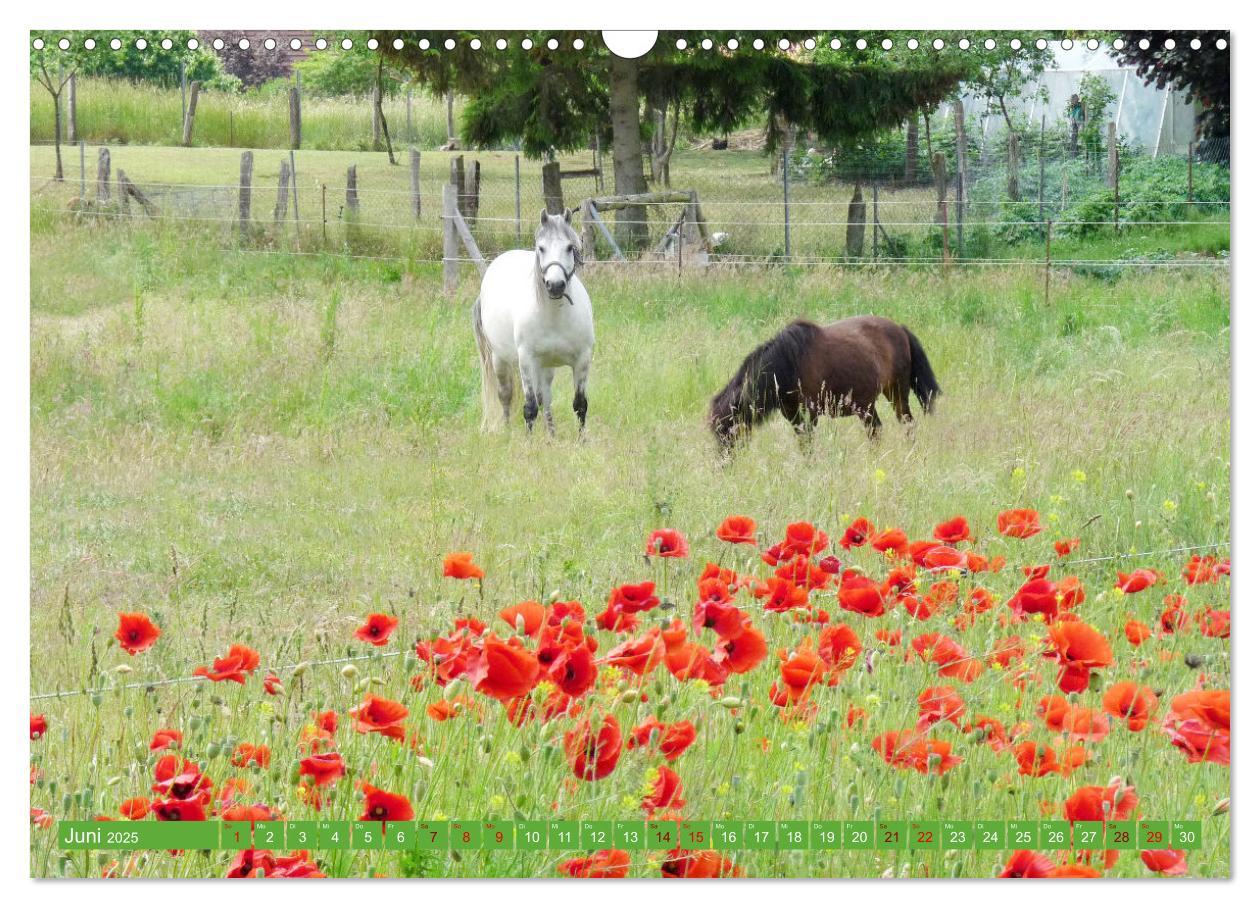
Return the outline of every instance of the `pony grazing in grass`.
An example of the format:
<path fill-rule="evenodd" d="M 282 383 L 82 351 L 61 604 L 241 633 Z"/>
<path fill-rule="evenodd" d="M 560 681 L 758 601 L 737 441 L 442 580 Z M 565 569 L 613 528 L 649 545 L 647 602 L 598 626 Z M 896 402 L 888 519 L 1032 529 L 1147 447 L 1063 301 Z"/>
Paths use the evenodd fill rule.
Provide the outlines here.
<path fill-rule="evenodd" d="M 517 374 L 523 391 L 525 424 L 531 430 L 541 408 L 549 433 L 555 432 L 551 408 L 552 384 L 556 368 L 568 366 L 572 371 L 575 394 L 572 404 L 579 423 L 579 434 L 584 430 L 588 406 L 586 388 L 594 343 L 593 316 L 590 298 L 575 270 L 581 265 L 578 236 L 571 225 L 571 210 L 554 216 L 542 210 L 533 250 L 512 250 L 499 255 L 486 270 L 473 311 L 474 330 L 481 362 L 483 401 L 483 429 L 500 427 L 509 421 Z"/>
<path fill-rule="evenodd" d="M 823 326 L 799 319 L 749 353 L 727 386 L 711 400 L 709 424 L 724 451 L 778 409 L 806 441 L 820 416 L 860 416 L 871 438 L 877 436 L 881 423 L 874 403 L 881 394 L 889 398 L 899 422 L 912 422 L 909 395 L 913 392 L 927 413 L 941 390 L 921 344 L 910 330 L 888 319 L 876 316 L 857 316 Z"/>

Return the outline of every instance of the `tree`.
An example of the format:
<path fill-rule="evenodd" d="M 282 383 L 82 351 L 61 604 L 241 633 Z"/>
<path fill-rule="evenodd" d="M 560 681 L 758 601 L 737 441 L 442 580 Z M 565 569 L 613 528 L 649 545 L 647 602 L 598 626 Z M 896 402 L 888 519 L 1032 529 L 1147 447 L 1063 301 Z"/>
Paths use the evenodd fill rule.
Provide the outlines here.
<path fill-rule="evenodd" d="M 212 41 L 216 38 L 223 40 L 223 47 L 213 50 L 224 71 L 240 80 L 241 85 L 246 88 L 257 87 L 273 79 L 288 77 L 293 69 L 287 58 L 278 47 L 269 50 L 265 48 L 256 32 L 236 31 L 207 31 L 200 33 L 202 42 L 212 47 Z M 239 45 L 242 38 L 249 40 L 249 46 L 243 49 Z"/>
<path fill-rule="evenodd" d="M 61 153 L 62 120 L 61 94 L 78 68 L 78 56 L 62 52 L 58 48 L 47 46 L 39 50 L 32 49 L 31 60 L 32 70 L 37 80 L 49 93 L 52 99 L 54 108 L 54 125 L 55 171 L 53 179 L 60 182 L 65 178 Z"/>
<path fill-rule="evenodd" d="M 541 157 L 585 147 L 593 132 L 611 126 L 615 189 L 620 195 L 645 192 L 642 100 L 666 109 L 673 105 L 695 128 L 729 132 L 757 117 L 765 123 L 768 151 L 774 153 L 787 130 L 805 128 L 826 139 L 866 132 L 898 124 L 925 105 L 949 95 L 965 71 L 925 55 L 897 69 L 849 60 L 818 62 L 804 54 L 801 43 L 815 33 L 788 33 L 791 50 L 753 50 L 754 33 L 730 32 L 708 34 L 716 49 L 699 50 L 694 32 L 662 32 L 652 50 L 637 60 L 626 60 L 609 53 L 596 33 L 476 33 L 487 49 L 474 51 L 469 43 L 472 33 L 428 34 L 431 49 L 420 50 L 417 32 L 377 32 L 383 52 L 407 66 L 434 92 L 457 90 L 471 99 L 464 112 L 463 133 L 469 144 L 485 146 L 519 139 L 526 154 Z M 619 241 L 636 249 L 647 240 L 646 208 L 631 205 L 617 212 Z M 488 50 L 500 36 L 509 42 L 505 51 Z M 523 36 L 533 41 L 530 50 L 520 48 Z M 547 49 L 549 37 L 558 41 L 558 51 Z M 572 41 L 581 36 L 585 46 L 575 51 Z M 452 50 L 438 49 L 449 38 L 455 42 Z"/>
<path fill-rule="evenodd" d="M 1189 93 L 1201 106 L 1197 124 L 1201 138 L 1227 139 L 1230 131 L 1230 58 L 1227 32 L 1150 31 L 1146 32 L 1119 32 L 1115 35 L 1124 41 L 1123 48 L 1111 52 L 1122 65 L 1136 67 L 1138 75 L 1149 85 L 1153 81 L 1160 90 L 1169 87 Z M 1196 51 L 1189 42 L 1197 37 L 1202 43 Z M 1227 42 L 1224 49 L 1217 48 L 1217 42 L 1221 38 Z M 1149 43 L 1144 50 L 1140 44 L 1144 39 Z M 1170 39 L 1174 45 L 1171 49 L 1165 45 Z"/>

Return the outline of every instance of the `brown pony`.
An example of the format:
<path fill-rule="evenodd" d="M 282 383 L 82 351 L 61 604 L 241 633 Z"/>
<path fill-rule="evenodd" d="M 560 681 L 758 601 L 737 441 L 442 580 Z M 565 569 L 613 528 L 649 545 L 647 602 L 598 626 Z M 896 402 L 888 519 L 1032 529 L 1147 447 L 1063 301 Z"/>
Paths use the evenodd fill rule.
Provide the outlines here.
<path fill-rule="evenodd" d="M 927 413 L 941 390 L 921 344 L 910 330 L 888 319 L 876 316 L 857 316 L 822 326 L 806 320 L 796 320 L 747 356 L 728 385 L 711 400 L 709 423 L 724 450 L 778 409 L 805 440 L 821 415 L 838 417 L 857 414 L 872 438 L 878 434 L 881 423 L 874 404 L 881 393 L 888 398 L 899 421 L 912 422 L 909 395 L 913 392 Z"/>

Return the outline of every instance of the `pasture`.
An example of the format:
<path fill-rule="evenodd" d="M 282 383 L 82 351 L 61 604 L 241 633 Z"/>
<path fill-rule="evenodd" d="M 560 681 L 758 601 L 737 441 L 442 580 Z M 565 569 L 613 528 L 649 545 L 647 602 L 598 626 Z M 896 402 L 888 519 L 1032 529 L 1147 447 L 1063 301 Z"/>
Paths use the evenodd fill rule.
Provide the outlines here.
<path fill-rule="evenodd" d="M 978 551 L 1010 559 L 1001 573 L 950 577 L 967 593 L 982 583 L 998 604 L 962 629 L 948 610 L 919 622 L 898 607 L 875 619 L 838 610 L 834 590 L 815 593 L 814 603 L 857 630 L 865 649 L 856 666 L 813 694 L 816 717 L 784 715 L 766 694 L 788 654 L 818 627 L 766 611 L 744 590 L 736 595 L 767 639 L 768 658 L 713 697 L 705 681 L 678 681 L 662 668 L 641 680 L 605 665 L 589 698 L 628 731 L 648 717 L 692 721 L 699 737 L 676 762 L 687 817 L 710 819 L 912 818 L 1035 819 L 1053 815 L 1076 789 L 1120 778 L 1137 789 L 1142 817 L 1203 820 L 1205 848 L 1188 855 L 1191 876 L 1229 874 L 1228 817 L 1212 810 L 1230 791 L 1228 766 L 1189 762 L 1155 723 L 1137 732 L 1118 720 L 1071 775 L 1021 776 L 1011 755 L 946 722 L 932 728 L 964 761 L 941 775 L 889 767 L 871 746 L 876 734 L 914 726 L 923 688 L 944 682 L 908 646 L 922 632 L 948 632 L 978 655 L 1013 633 L 1027 645 L 1025 695 L 998 666 L 958 689 L 968 708 L 1061 749 L 1036 707 L 1056 686 L 1040 623 L 1008 624 L 1006 602 L 1024 580 L 1020 566 L 1055 563 L 1054 539 L 1080 537 L 1072 568 L 1088 594 L 1076 612 L 1111 638 L 1116 663 L 1100 672 L 1103 687 L 1132 678 L 1168 699 L 1197 687 L 1230 687 L 1229 641 L 1190 631 L 1129 646 L 1125 621 L 1157 622 L 1166 592 L 1186 594 L 1190 610 L 1228 607 L 1228 582 L 1186 588 L 1180 576 L 1187 547 L 1229 542 L 1229 274 L 1216 268 L 1128 267 L 1111 276 L 1056 271 L 1048 305 L 1040 270 L 1012 267 L 794 267 L 673 271 L 601 265 L 584 273 L 597 320 L 587 440 L 577 442 L 567 371 L 557 379 L 557 438 L 524 433 L 518 409 L 506 434 L 480 434 L 479 366 L 470 323 L 474 273 L 447 299 L 435 263 L 229 247 L 216 227 L 79 222 L 35 206 L 31 250 L 32 692 L 105 690 L 32 702 L 48 730 L 32 747 L 32 804 L 60 819 L 117 816 L 122 800 L 152 793 L 155 729 L 182 729 L 183 750 L 216 784 L 239 777 L 238 800 L 292 819 L 359 817 L 361 780 L 408 797 L 418 818 L 640 818 L 663 761 L 645 748 L 628 750 L 608 779 L 581 782 L 566 763 L 563 719 L 514 726 L 493 699 L 409 680 L 427 671 L 411 644 L 449 633 L 456 616 L 474 616 L 509 637 L 498 611 L 521 600 L 580 600 L 593 617 L 616 585 L 652 579 L 664 603 L 639 630 L 689 619 L 705 562 L 767 576 L 754 549 L 718 542 L 713 531 L 729 513 L 755 517 L 764 549 L 794 521 L 810 521 L 837 540 L 858 516 L 922 539 L 954 514 L 969 518 Z M 703 422 L 706 405 L 750 349 L 797 315 L 825 321 L 868 312 L 906 323 L 921 339 L 944 390 L 935 414 L 903 433 L 881 401 L 886 432 L 872 445 L 855 419 L 822 422 L 808 453 L 777 418 L 725 467 Z M 994 876 L 1010 852 L 740 852 L 730 857 L 754 876 Z M 320 870 L 333 876 L 548 876 L 568 853 L 319 853 Z M 231 853 L 153 853 L 111 868 L 108 855 L 62 854 L 48 829 L 32 828 L 33 875 L 224 876 Z M 325 709 L 341 716 L 336 742 L 349 771 L 316 812 L 298 775 L 299 735 Z M 123 689 L 122 684 L 187 677 L 240 641 L 262 653 L 262 668 L 243 685 L 196 682 Z M 348 712 L 372 692 L 407 705 L 407 743 L 355 732 Z M 112 639 L 119 612 L 146 612 L 163 630 L 157 646 L 131 658 Z M 1046 532 L 1023 541 L 997 535 L 995 514 L 1012 507 L 1037 508 Z M 692 546 L 688 559 L 645 559 L 649 531 L 677 528 Z M 353 636 L 367 614 L 380 612 L 400 619 L 391 644 L 376 651 Z M 466 549 L 486 571 L 482 583 L 442 577 L 443 555 Z M 1115 590 L 1116 571 L 1160 570 L 1168 583 L 1128 596 Z M 229 181 L 238 155 L 219 151 L 223 176 L 160 169 L 166 182 Z M 886 559 L 865 548 L 835 554 L 878 578 Z M 242 741 L 271 748 L 268 767 L 231 763 Z M 157 174 L 163 149 L 135 149 L 128 172 Z M 661 853 L 635 854 L 630 875 L 660 876 Z M 1106 875 L 1150 876 L 1135 852 L 1127 852 Z M 428 707 L 469 697 L 453 718 L 438 722 Z M 590 626 L 603 654 L 626 635 Z M 274 668 L 285 691 L 269 697 L 258 682 Z M 48 172 L 49 150 L 32 148 L 32 174 Z M 876 630 L 905 632 L 900 648 L 875 639 Z M 1102 693 L 1092 687 L 1072 700 L 1098 709 Z"/>

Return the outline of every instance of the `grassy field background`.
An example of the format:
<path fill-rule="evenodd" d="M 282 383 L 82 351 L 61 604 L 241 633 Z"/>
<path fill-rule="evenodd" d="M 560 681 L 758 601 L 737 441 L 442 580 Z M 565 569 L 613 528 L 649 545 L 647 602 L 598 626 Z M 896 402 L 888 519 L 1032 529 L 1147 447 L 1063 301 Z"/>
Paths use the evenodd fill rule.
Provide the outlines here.
<path fill-rule="evenodd" d="M 156 727 L 183 727 L 187 754 L 215 778 L 248 776 L 252 799 L 297 820 L 316 816 L 295 795 L 293 741 L 314 710 L 352 708 L 368 688 L 408 704 L 424 754 L 397 758 L 390 742 L 344 729 L 341 750 L 356 777 L 409 795 L 420 817 L 633 817 L 654 762 L 636 752 L 603 784 L 574 782 L 553 724 L 513 728 L 497 707 L 439 725 L 424 713 L 439 691 L 410 689 L 415 657 L 371 655 L 351 634 L 370 610 L 398 615 L 397 648 L 446 631 L 458 613 L 491 620 L 501 607 L 523 599 L 581 599 L 593 615 L 614 585 L 651 578 L 687 618 L 700 566 L 732 556 L 711 534 L 727 513 L 754 515 L 769 543 L 793 520 L 812 520 L 836 538 L 858 514 L 921 538 L 954 513 L 969 516 L 983 551 L 1008 554 L 1013 565 L 989 583 L 1002 603 L 1019 583 L 1018 565 L 1049 562 L 1054 537 L 1081 536 L 1080 559 L 1224 542 L 1229 538 L 1229 283 L 1224 269 L 1144 267 L 1100 275 L 1056 270 L 1047 305 L 1040 271 L 1018 268 L 718 268 L 678 275 L 601 265 L 586 274 L 598 321 L 588 440 L 576 442 L 566 374 L 557 383 L 558 438 L 479 434 L 479 379 L 468 313 L 477 287 L 470 270 L 452 299 L 442 295 L 439 266 L 418 260 L 287 254 L 288 244 L 234 249 L 215 225 L 151 226 L 66 217 L 56 197 L 39 197 L 32 220 L 31 305 L 32 540 L 31 625 L 34 694 L 186 675 L 239 640 L 261 650 L 265 666 L 364 655 L 354 676 L 316 665 L 275 699 L 250 686 L 189 684 L 38 701 L 50 732 L 31 748 L 38 773 L 31 801 L 62 819 L 108 813 L 152 784 L 148 739 Z M 1228 816 L 1209 815 L 1229 789 L 1228 767 L 1187 763 L 1155 726 L 1135 734 L 1118 725 L 1071 778 L 1016 776 L 1011 758 L 947 732 L 967 761 L 942 778 L 896 773 L 870 749 L 875 733 L 913 725 L 919 692 L 935 675 L 890 653 L 820 693 L 816 724 L 783 722 L 765 702 L 779 647 L 795 648 L 807 630 L 758 614 L 772 654 L 757 672 L 730 684 L 746 708 L 719 710 L 705 689 L 658 674 L 643 702 L 623 703 L 624 681 L 606 678 L 598 694 L 629 728 L 647 713 L 696 721 L 701 737 L 674 768 L 684 777 L 688 817 L 751 819 L 894 817 L 1032 819 L 1079 787 L 1122 776 L 1137 787 L 1144 817 L 1204 819 L 1207 849 L 1190 854 L 1192 875 L 1228 873 Z M 905 322 L 921 338 L 945 391 L 935 415 L 870 445 L 854 420 L 824 423 L 811 453 L 802 453 L 782 421 L 771 422 L 729 466 L 720 467 L 702 418 L 708 401 L 750 348 L 797 315 L 826 320 L 872 312 Z M 1114 596 L 1115 570 L 1146 566 L 1177 576 L 1185 554 L 1080 565 L 1089 598 L 1078 611 L 1119 643 L 1107 682 L 1131 677 L 1171 695 L 1196 686 L 1229 687 L 1228 641 L 1181 637 L 1158 645 L 1172 655 L 1132 663 L 1119 632 L 1130 613 L 1150 624 L 1162 608 L 1160 591 Z M 1007 855 L 957 851 L 926 859 L 908 854 L 738 854 L 739 866 L 758 876 L 991 876 Z M 562 855 L 385 857 L 320 855 L 331 875 L 549 875 Z M 200 149 L 194 165 L 182 150 L 125 148 L 115 160 L 141 181 L 232 183 L 239 154 Z M 993 673 L 960 691 L 974 710 L 1044 729 L 1034 706 Z M 366 187 L 406 173 L 376 156 L 302 152 L 302 179 L 335 179 L 356 160 Z M 148 612 L 164 630 L 156 649 L 130 659 L 111 640 L 118 610 Z M 223 875 L 230 854 L 145 857 L 131 875 Z M 47 830 L 33 830 L 33 874 L 98 876 L 103 866 L 58 853 Z M 1038 507 L 1049 531 L 1024 543 L 995 536 L 993 515 L 1012 506 Z M 693 540 L 689 561 L 644 564 L 643 537 L 667 525 Z M 443 553 L 471 549 L 488 574 L 481 589 L 441 578 Z M 943 617 L 916 624 L 900 610 L 879 620 L 848 620 L 873 649 L 875 627 L 949 631 Z M 277 755 L 269 770 L 240 770 L 227 762 L 237 742 L 269 743 Z M 362 801 L 345 779 L 324 815 L 356 818 Z M 992 620 L 958 636 L 976 653 L 1009 632 Z M 1228 607 L 1227 585 L 1197 592 L 1193 606 Z M 869 710 L 871 724 L 848 729 L 840 719 L 851 704 Z M 279 155 L 259 154 L 256 180 L 273 179 Z M 32 178 L 49 171 L 49 149 L 32 148 Z M 1132 853 L 1110 875 L 1148 875 Z M 866 550 L 843 558 L 875 571 L 882 563 Z M 440 181 L 446 162 L 426 153 L 426 173 Z M 687 185 L 695 156 L 676 164 L 676 182 Z M 632 873 L 659 874 L 649 855 Z M 719 178 L 740 187 L 741 168 Z"/>

